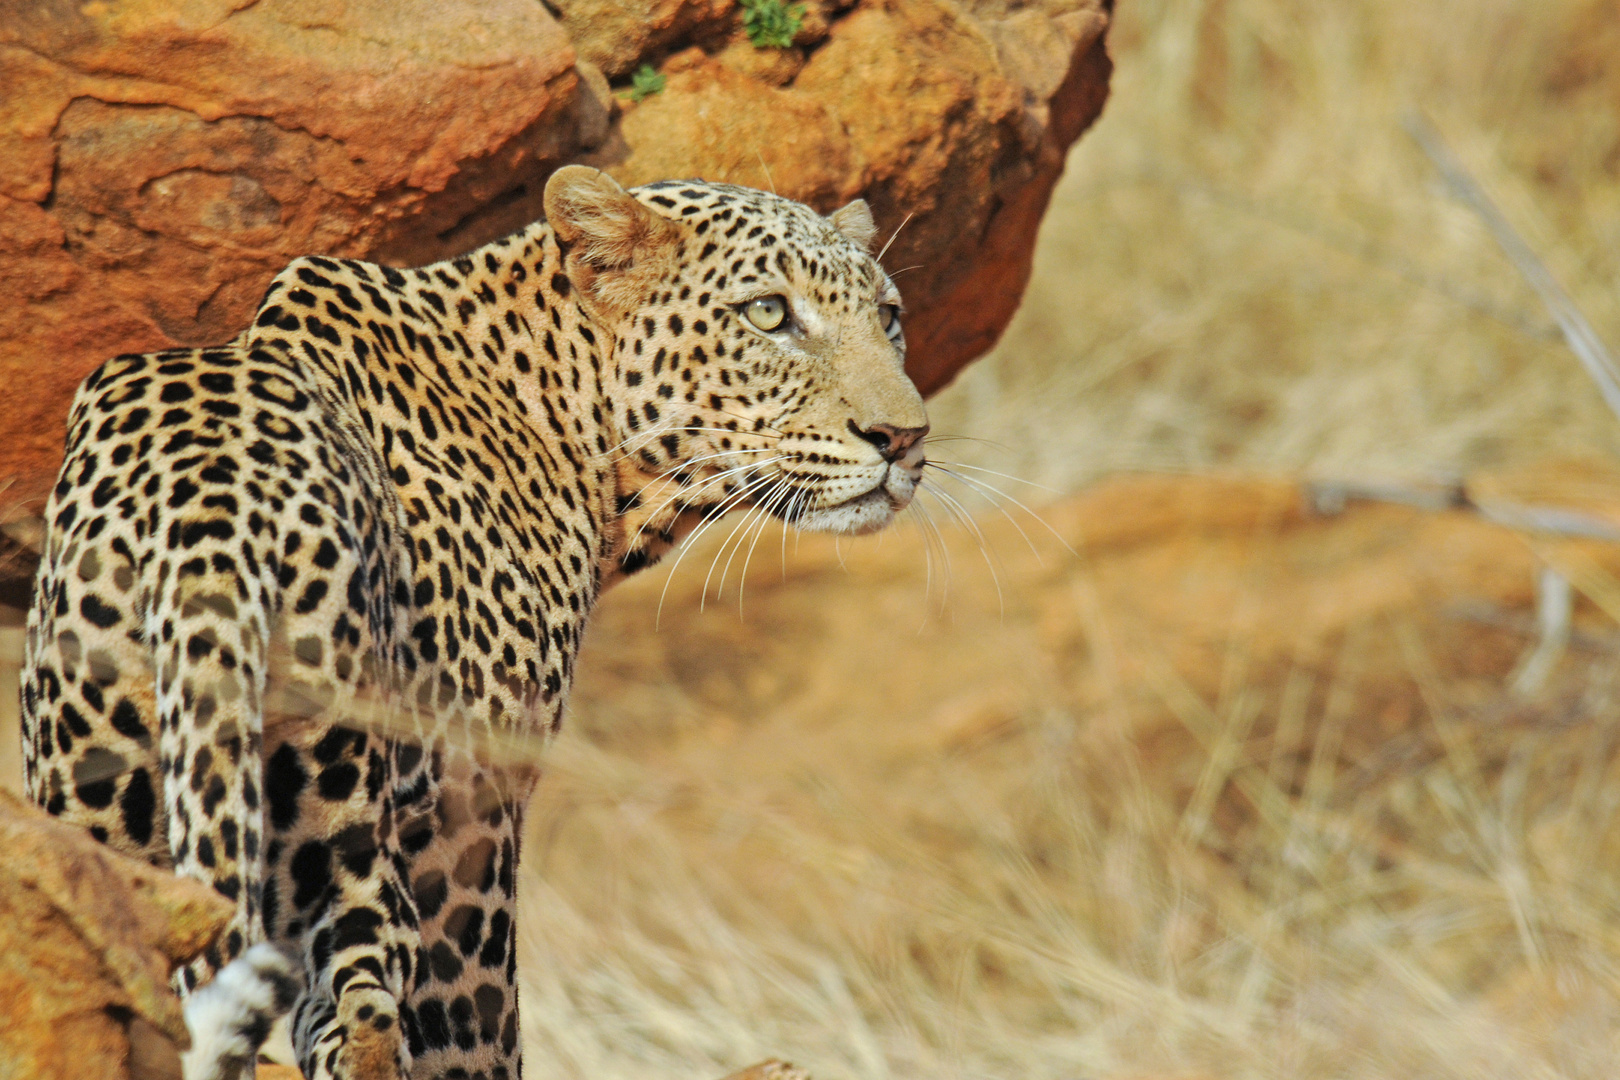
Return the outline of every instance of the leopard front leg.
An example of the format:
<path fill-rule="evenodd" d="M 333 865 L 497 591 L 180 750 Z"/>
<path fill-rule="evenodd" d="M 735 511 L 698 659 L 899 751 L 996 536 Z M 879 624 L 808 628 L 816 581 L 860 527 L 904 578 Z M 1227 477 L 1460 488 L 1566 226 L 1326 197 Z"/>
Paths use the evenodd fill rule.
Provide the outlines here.
<path fill-rule="evenodd" d="M 276 741 L 266 756 L 267 817 L 271 832 L 264 903 L 265 922 L 276 939 L 299 944 L 310 986 L 292 1010 L 292 1037 L 300 1065 L 308 1080 L 397 1080 L 410 1075 L 411 1056 L 401 1021 L 401 1007 L 415 972 L 418 938 L 415 915 L 393 831 L 390 780 L 393 751 L 388 737 L 335 723 L 291 726 L 291 730 L 270 729 Z"/>
<path fill-rule="evenodd" d="M 402 747 L 399 810 L 400 849 L 407 854 L 414 899 L 421 921 L 422 961 L 409 1000 L 407 1020 L 414 1059 L 413 1080 L 484 1076 L 494 1080 L 515 1080 L 522 1075 L 516 966 L 516 887 L 523 807 L 534 785 L 535 773 L 527 768 L 506 769 L 471 763 L 465 755 L 442 751 L 423 753 Z"/>
<path fill-rule="evenodd" d="M 307 990 L 294 1006 L 291 1022 L 294 1049 L 307 1080 L 400 1080 L 410 1074 L 410 1052 L 402 1031 L 401 1006 L 414 976 L 418 943 L 416 921 L 394 829 L 392 744 L 388 724 L 399 704 L 392 660 L 386 536 L 374 543 L 363 539 L 365 529 L 379 530 L 380 516 L 351 497 L 345 519 L 339 499 L 327 492 L 327 505 L 298 507 L 299 532 L 284 531 L 277 582 L 281 592 L 265 712 L 264 771 L 265 876 L 261 911 L 268 936 L 302 956 Z M 307 562 L 295 557 L 314 548 Z"/>

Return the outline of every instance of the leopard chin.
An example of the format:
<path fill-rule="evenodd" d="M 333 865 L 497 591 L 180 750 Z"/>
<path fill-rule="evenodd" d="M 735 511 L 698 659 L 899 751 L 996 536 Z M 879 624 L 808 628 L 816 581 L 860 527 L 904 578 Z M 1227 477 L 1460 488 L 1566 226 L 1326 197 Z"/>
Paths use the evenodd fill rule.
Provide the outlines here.
<path fill-rule="evenodd" d="M 920 482 L 921 456 L 918 452 L 915 463 L 897 463 L 886 468 L 878 482 L 865 492 L 828 507 L 807 511 L 791 523 L 800 530 L 847 535 L 866 535 L 880 531 L 892 523 L 896 516 L 910 505 Z"/>
<path fill-rule="evenodd" d="M 866 493 L 829 508 L 811 511 L 793 523 L 801 530 L 846 535 L 867 535 L 881 530 L 889 525 L 910 500 L 897 506 L 893 498 L 882 488 L 874 488 Z"/>

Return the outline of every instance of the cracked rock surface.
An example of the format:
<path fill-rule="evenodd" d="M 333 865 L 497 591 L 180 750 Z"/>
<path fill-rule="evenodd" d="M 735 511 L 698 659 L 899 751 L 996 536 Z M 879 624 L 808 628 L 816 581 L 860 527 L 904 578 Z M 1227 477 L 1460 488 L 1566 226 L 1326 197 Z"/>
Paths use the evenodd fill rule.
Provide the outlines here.
<path fill-rule="evenodd" d="M 179 1080 L 178 1048 L 189 1045 L 179 1000 L 167 981 L 175 966 L 200 954 L 228 922 L 233 907 L 206 885 L 177 877 L 117 853 L 93 840 L 86 831 L 59 821 L 5 791 L 0 791 L 0 989 L 0 1076 L 47 1080 L 73 1080 L 91 1076 L 108 1080 Z"/>
<path fill-rule="evenodd" d="M 772 188 L 828 211 L 858 195 L 870 200 L 884 238 L 906 221 L 884 261 L 903 276 L 912 375 L 928 393 L 993 344 L 1015 309 L 1028 275 L 1036 229 L 1068 147 L 1101 111 L 1111 70 L 1103 41 L 1112 0 L 816 0 L 791 48 L 757 50 L 744 38 L 735 0 L 560 0 L 550 9 L 532 0 L 451 0 L 403 9 L 384 0 L 96 0 L 5 4 L 0 33 L 0 288 L 10 301 L 0 326 L 0 485 L 0 518 L 39 513 L 60 459 L 65 415 L 77 382 L 105 358 L 124 352 L 224 342 L 240 331 L 271 276 L 292 256 L 321 253 L 409 265 L 457 254 L 538 217 L 544 177 L 569 160 L 598 164 L 626 183 L 686 175 Z M 640 64 L 657 66 L 668 80 L 664 92 L 632 104 L 619 91 Z"/>

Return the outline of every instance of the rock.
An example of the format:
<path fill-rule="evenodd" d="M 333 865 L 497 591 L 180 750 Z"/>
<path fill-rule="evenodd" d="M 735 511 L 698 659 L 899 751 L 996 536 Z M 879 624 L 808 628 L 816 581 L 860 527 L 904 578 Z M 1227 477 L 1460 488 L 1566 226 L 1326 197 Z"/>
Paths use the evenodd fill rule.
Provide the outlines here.
<path fill-rule="evenodd" d="M 791 83 L 803 69 L 807 59 L 805 48 L 762 48 L 754 46 L 743 33 L 739 32 L 732 36 L 724 48 L 715 54 L 716 61 L 722 65 L 769 86 L 780 87 Z"/>
<path fill-rule="evenodd" d="M 944 386 L 957 371 L 993 345 L 1016 309 L 1030 273 L 1035 235 L 1069 147 L 1102 110 L 1111 68 L 1103 43 L 1109 7 L 1098 0 L 1053 0 L 1007 13 L 994 3 L 960 6 L 941 0 L 883 0 L 859 5 L 829 24 L 826 37 L 806 59 L 803 50 L 756 50 L 736 36 L 712 57 L 697 48 L 674 55 L 665 63 L 666 90 L 625 111 L 621 144 L 610 144 L 593 159 L 628 184 L 684 174 L 770 188 L 828 211 L 857 194 L 869 200 L 883 238 L 894 237 L 884 264 L 906 275 L 900 282 L 907 306 L 908 370 L 926 395 Z"/>
<path fill-rule="evenodd" d="M 0 987 L 0 1076 L 48 1080 L 75 1080 L 87 1076 L 117 1080 L 150 1080 L 179 1076 L 178 1048 L 189 1045 L 179 1001 L 167 983 L 173 968 L 201 953 L 228 922 L 233 907 L 205 885 L 179 878 L 105 848 L 80 829 L 58 821 L 0 789 Z"/>
<path fill-rule="evenodd" d="M 65 416 L 76 384 L 102 360 L 122 352 L 225 341 L 239 332 L 269 279 L 289 258 L 314 252 L 416 265 L 475 247 L 539 216 L 544 177 L 565 160 L 589 160 L 628 183 L 689 175 L 766 187 L 829 211 L 856 195 L 868 198 L 907 302 L 908 368 L 929 393 L 994 342 L 1015 310 L 1030 269 L 1035 232 L 1069 146 L 1101 110 L 1111 69 L 1103 42 L 1112 0 L 1040 0 L 1014 8 L 1003 0 L 812 0 L 792 49 L 756 49 L 744 37 L 735 0 L 577 0 L 560 4 L 560 23 L 531 0 L 457 0 L 402 10 L 381 0 L 327 6 L 311 0 L 132 0 L 110 3 L 25 5 L 0 28 L 0 287 L 27 315 L 0 323 L 0 385 L 28 387 L 0 404 L 0 521 L 40 513 L 60 459 Z M 638 104 L 616 98 L 609 83 L 648 62 L 661 65 L 668 87 Z"/>
<path fill-rule="evenodd" d="M 60 455 L 65 412 L 77 382 L 101 360 L 121 352 L 224 341 L 237 334 L 271 275 L 291 257 L 313 252 L 409 258 L 438 255 L 442 236 L 511 187 L 513 176 L 546 170 L 579 150 L 574 134 L 580 82 L 566 36 L 540 5 L 521 0 L 419 6 L 408 20 L 383 0 L 360 0 L 336 6 L 295 0 L 193 0 L 184 4 L 136 0 L 126 3 L 23 5 L 0 25 L 0 267 L 0 290 L 26 305 L 27 317 L 0 322 L 0 382 L 32 391 L 7 402 L 0 476 L 17 478 L 10 497 L 37 502 L 52 480 Z"/>
<path fill-rule="evenodd" d="M 843 85 L 848 110 L 859 103 L 889 119 L 884 127 L 850 125 L 872 170 L 864 188 L 881 229 L 898 228 L 908 215 L 916 215 L 896 239 L 885 264 L 896 269 L 918 267 L 901 285 L 908 304 L 908 371 L 926 396 L 943 387 L 960 369 L 992 347 L 1016 310 L 1031 272 L 1035 237 L 1069 148 L 1102 111 L 1111 68 L 1103 40 L 1112 0 L 1080 5 L 1044 0 L 1007 15 L 994 1 L 972 5 L 976 20 L 958 20 L 945 5 L 906 5 L 872 15 L 863 35 L 842 52 L 826 45 L 811 62 L 829 87 Z M 886 69 L 887 33 L 897 34 L 915 60 L 908 74 L 887 66 L 889 77 L 877 86 L 867 72 Z M 995 46 L 974 57 L 969 43 L 984 36 Z M 869 84 L 858 89 L 845 80 L 858 77 Z"/>
<path fill-rule="evenodd" d="M 610 77 L 625 76 L 647 59 L 659 59 L 675 46 L 723 39 L 729 33 L 737 5 L 734 0 L 651 0 L 637 5 L 619 0 L 564 0 L 553 5 L 582 59 L 594 64 Z"/>
<path fill-rule="evenodd" d="M 672 57 L 665 66 L 667 89 L 627 110 L 621 124 L 622 137 L 633 151 L 621 164 L 605 158 L 601 161 L 622 183 L 632 185 L 672 176 L 701 175 L 707 179 L 770 188 L 830 211 L 860 193 L 865 165 L 847 133 L 847 124 L 823 96 L 792 86 L 777 88 L 711 58 L 695 48 Z"/>

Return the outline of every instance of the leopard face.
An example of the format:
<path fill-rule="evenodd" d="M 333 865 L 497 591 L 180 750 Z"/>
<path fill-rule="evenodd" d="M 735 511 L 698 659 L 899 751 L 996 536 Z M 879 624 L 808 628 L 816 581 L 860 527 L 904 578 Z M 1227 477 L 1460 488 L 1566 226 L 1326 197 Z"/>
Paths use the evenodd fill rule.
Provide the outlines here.
<path fill-rule="evenodd" d="M 865 203 L 855 202 L 829 217 L 767 193 L 715 183 L 668 181 L 621 193 L 602 174 L 564 171 L 548 191 L 548 217 L 566 249 L 571 279 L 586 281 L 594 324 L 613 334 L 605 346 L 617 428 L 622 436 L 621 486 L 631 487 L 654 528 L 638 527 L 640 537 L 677 536 L 703 517 L 750 507 L 802 529 L 863 534 L 882 528 L 909 504 L 921 478 L 928 421 L 921 398 L 906 376 L 900 293 L 869 250 L 875 229 Z M 632 548 L 631 560 L 657 554 Z"/>

